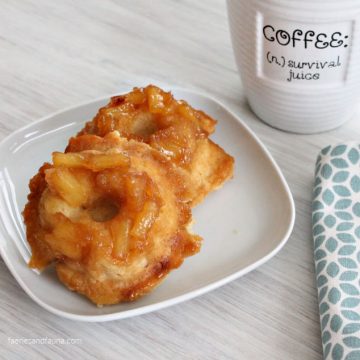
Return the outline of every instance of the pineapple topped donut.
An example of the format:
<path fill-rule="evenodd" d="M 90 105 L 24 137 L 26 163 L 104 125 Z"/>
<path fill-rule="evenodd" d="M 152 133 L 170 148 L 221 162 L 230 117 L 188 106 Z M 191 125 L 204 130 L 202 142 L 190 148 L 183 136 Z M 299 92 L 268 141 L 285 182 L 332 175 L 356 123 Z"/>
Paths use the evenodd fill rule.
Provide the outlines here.
<path fill-rule="evenodd" d="M 42 269 L 54 262 L 59 279 L 68 287 L 84 295 L 98 305 L 109 304 L 133 300 L 148 292 L 155 286 L 174 268 L 180 266 L 184 258 L 197 252 L 200 247 L 200 237 L 190 234 L 187 228 L 191 220 L 191 213 L 186 201 L 186 193 L 184 175 L 162 154 L 146 144 L 120 137 L 118 132 L 108 132 L 102 137 L 94 135 L 84 135 L 72 138 L 65 153 L 53 152 L 52 164 L 44 164 L 30 182 L 30 194 L 24 212 L 24 217 L 27 228 L 27 237 L 32 249 L 31 267 Z"/>
<path fill-rule="evenodd" d="M 100 136 L 104 136 L 110 132 L 116 130 L 124 137 L 146 143 L 163 154 L 183 172 L 186 179 L 185 183 L 186 199 L 192 206 L 202 201 L 208 193 L 218 188 L 228 179 L 232 177 L 234 160 L 231 156 L 226 153 L 223 149 L 208 138 L 210 134 L 214 132 L 216 121 L 202 111 L 196 110 L 184 101 L 177 101 L 170 92 L 166 92 L 155 86 L 151 85 L 144 88 L 135 88 L 131 93 L 111 98 L 109 104 L 100 109 L 92 121 L 88 122 L 80 134 L 94 134 Z"/>

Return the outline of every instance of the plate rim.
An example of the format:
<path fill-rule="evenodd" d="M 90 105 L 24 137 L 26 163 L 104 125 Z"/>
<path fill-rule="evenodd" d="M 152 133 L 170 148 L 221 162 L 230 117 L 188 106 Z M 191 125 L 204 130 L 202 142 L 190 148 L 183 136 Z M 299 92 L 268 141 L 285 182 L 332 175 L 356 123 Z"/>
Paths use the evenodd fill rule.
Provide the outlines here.
<path fill-rule="evenodd" d="M 36 296 L 17 274 L 0 241 L 0 254 L 11 273 L 28 296 L 36 303 L 45 309 L 54 314 L 67 319 L 88 322 L 103 322 L 123 319 L 145 314 L 172 306 L 197 297 L 207 293 L 231 282 L 250 272 L 268 261 L 278 253 L 284 246 L 288 240 L 294 228 L 296 212 L 294 200 L 288 184 L 280 168 L 267 148 L 251 128 L 227 105 L 205 92 L 187 89 L 175 86 L 165 86 L 172 92 L 181 92 L 197 96 L 205 100 L 209 100 L 231 115 L 242 127 L 246 132 L 256 143 L 266 155 L 274 169 L 275 169 L 286 195 L 286 199 L 290 206 L 290 219 L 285 234 L 276 246 L 264 256 L 258 260 L 242 269 L 211 283 L 188 292 L 162 301 L 132 309 L 108 314 L 98 315 L 84 315 L 76 314 L 61 310 L 46 303 Z M 0 141 L 0 148 L 17 135 L 25 130 L 48 120 L 59 114 L 100 101 L 105 100 L 129 90 L 125 88 L 114 94 L 106 95 L 60 109 L 42 117 L 16 130 L 8 135 Z M 6 244 L 6 239 L 0 228 L 0 235 Z"/>

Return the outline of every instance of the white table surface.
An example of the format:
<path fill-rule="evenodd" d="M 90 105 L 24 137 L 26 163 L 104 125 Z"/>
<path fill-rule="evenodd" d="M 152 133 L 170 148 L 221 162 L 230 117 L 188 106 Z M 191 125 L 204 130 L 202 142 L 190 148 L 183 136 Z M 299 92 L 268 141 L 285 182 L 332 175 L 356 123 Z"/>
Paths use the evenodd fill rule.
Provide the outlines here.
<path fill-rule="evenodd" d="M 0 139 L 26 124 L 47 114 L 65 107 L 115 92 L 122 86 L 140 86 L 149 83 L 175 85 L 206 92 L 219 99 L 240 115 L 268 147 L 281 167 L 293 193 L 297 209 L 296 225 L 288 243 L 278 255 L 257 270 L 219 289 L 195 299 L 157 312 L 134 318 L 106 323 L 80 323 L 60 318 L 47 312 L 34 303 L 22 290 L 8 271 L 4 263 L 0 260 L 0 358 L 5 359 L 267 359 L 321 359 L 321 349 L 316 290 L 315 286 L 310 212 L 314 162 L 319 149 L 331 143 L 360 138 L 360 115 L 339 129 L 323 134 L 309 136 L 289 134 L 270 128 L 255 117 L 246 104 L 233 57 L 228 28 L 225 2 L 218 0 L 193 1 L 189 0 L 121 0 L 56 1 L 36 0 L 20 1 L 0 0 Z M 9 338 L 47 338 L 51 339 L 68 338 L 81 339 L 81 344 L 69 345 L 18 345 L 9 343 Z"/>

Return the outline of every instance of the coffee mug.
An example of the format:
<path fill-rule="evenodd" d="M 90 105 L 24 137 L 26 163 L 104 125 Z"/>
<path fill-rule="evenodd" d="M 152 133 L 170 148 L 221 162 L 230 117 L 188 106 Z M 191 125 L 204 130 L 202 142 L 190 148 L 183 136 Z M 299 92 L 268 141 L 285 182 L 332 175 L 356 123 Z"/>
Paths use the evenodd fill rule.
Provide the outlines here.
<path fill-rule="evenodd" d="M 260 119 L 274 127 L 291 132 L 304 133 L 316 133 L 336 128 L 351 118 L 356 112 L 360 95 L 360 0 L 227 0 L 228 14 L 233 47 L 236 60 L 246 95 L 250 106 Z"/>

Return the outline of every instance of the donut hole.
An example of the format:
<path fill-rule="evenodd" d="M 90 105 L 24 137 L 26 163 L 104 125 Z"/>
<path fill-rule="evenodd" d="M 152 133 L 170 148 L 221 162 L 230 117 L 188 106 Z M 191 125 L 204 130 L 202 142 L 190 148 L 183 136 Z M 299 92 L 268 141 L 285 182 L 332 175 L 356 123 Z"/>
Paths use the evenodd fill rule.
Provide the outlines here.
<path fill-rule="evenodd" d="M 118 203 L 113 200 L 114 199 L 109 198 L 105 197 L 107 198 L 101 198 L 95 201 L 88 210 L 91 217 L 95 222 L 105 222 L 110 220 L 114 218 L 118 214 L 120 209 Z"/>
<path fill-rule="evenodd" d="M 135 117 L 132 124 L 131 133 L 135 135 L 143 137 L 146 139 L 156 132 L 158 130 L 158 126 L 155 120 L 154 114 L 142 112 Z"/>

